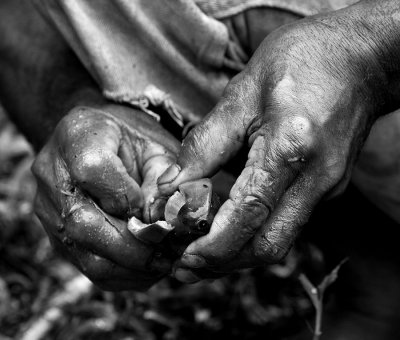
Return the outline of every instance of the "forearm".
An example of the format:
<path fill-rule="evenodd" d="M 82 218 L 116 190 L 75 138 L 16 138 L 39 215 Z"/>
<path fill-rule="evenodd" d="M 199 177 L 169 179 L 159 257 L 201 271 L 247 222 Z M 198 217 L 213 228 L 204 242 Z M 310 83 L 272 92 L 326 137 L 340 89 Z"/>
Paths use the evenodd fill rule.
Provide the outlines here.
<path fill-rule="evenodd" d="M 88 104 L 102 101 L 100 93 L 90 76 L 73 53 L 54 29 L 36 11 L 30 1 L 18 0 L 2 0 L 0 6 L 0 101 L 16 124 L 37 149 L 41 147 L 54 128 L 58 121 L 74 106 L 81 104 Z"/>

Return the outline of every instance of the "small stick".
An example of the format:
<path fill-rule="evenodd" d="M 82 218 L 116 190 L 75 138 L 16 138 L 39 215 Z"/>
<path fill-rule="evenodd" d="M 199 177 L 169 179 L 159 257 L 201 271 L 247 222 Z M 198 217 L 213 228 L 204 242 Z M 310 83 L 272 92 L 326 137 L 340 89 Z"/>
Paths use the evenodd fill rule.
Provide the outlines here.
<path fill-rule="evenodd" d="M 323 300 L 324 294 L 327 288 L 337 280 L 338 276 L 338 272 L 341 267 L 349 258 L 345 258 L 326 276 L 324 278 L 320 284 L 316 288 L 306 276 L 306 275 L 300 273 L 299 279 L 304 289 L 308 295 L 316 311 L 314 331 L 313 334 L 313 340 L 320 340 L 322 333 L 322 327 L 323 305 Z"/>

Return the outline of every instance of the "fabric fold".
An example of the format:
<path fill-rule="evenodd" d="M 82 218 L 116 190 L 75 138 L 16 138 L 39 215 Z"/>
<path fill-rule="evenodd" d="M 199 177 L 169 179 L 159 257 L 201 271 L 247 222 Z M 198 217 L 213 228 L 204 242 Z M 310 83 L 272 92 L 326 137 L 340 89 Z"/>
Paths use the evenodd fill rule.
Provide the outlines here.
<path fill-rule="evenodd" d="M 239 45 L 233 46 L 234 42 L 230 41 L 227 28 L 223 23 L 203 13 L 193 1 L 185 0 L 133 0 L 99 0 L 93 1 L 71 0 L 60 0 L 56 1 L 38 0 L 37 4 L 58 29 L 101 87 L 105 96 L 109 99 L 145 108 L 146 103 L 161 103 L 174 118 L 181 117 L 186 120 L 204 116 L 216 103 L 231 76 L 243 67 L 247 60 L 243 60 Z M 226 53 L 228 49 L 237 53 Z"/>

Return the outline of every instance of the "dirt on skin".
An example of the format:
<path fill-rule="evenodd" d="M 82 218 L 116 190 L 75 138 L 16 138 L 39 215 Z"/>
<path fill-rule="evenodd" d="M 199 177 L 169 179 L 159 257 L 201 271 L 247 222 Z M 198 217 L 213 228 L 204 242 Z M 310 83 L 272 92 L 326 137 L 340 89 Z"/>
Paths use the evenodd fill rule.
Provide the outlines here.
<path fill-rule="evenodd" d="M 74 267 L 53 252 L 47 237 L 33 211 L 33 201 L 35 190 L 35 182 L 30 172 L 30 166 L 34 156 L 28 144 L 5 117 L 4 113 L 0 112 L 0 340 L 11 339 L 57 339 L 61 340 L 94 339 L 126 339 L 145 340 L 160 339 L 173 340 L 220 339 L 226 337 L 233 339 L 283 339 L 298 332 L 299 328 L 303 328 L 307 318 L 312 312 L 312 307 L 298 280 L 299 274 L 306 268 L 313 270 L 322 264 L 322 255 L 315 247 L 303 244 L 290 253 L 284 264 L 244 271 L 219 280 L 191 285 L 184 285 L 171 278 L 165 279 L 145 293 L 129 292 L 110 293 L 99 290 L 79 274 Z"/>

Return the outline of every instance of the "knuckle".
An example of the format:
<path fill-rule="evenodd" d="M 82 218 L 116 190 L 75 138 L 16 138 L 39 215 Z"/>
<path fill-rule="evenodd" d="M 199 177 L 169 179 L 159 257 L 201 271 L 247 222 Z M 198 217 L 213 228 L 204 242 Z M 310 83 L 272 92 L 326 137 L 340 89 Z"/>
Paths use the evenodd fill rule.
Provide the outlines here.
<path fill-rule="evenodd" d="M 102 220 L 97 212 L 93 207 L 86 205 L 81 205 L 75 204 L 70 208 L 68 212 L 66 212 L 65 223 L 66 227 L 71 234 L 71 236 L 75 236 L 76 238 L 83 237 L 80 232 L 80 229 L 84 228 L 87 229 L 91 228 L 102 223 Z"/>
<path fill-rule="evenodd" d="M 77 106 L 70 110 L 67 116 L 64 117 L 61 121 L 63 127 L 68 128 L 72 128 L 76 126 L 78 122 L 83 120 L 89 118 L 94 115 L 93 109 L 83 106 Z"/>
<path fill-rule="evenodd" d="M 203 125 L 199 125 L 199 126 L 191 130 L 187 136 L 184 140 L 182 144 L 182 153 L 179 158 L 182 159 L 190 158 L 190 156 L 195 158 L 199 158 L 203 156 L 202 154 L 202 150 L 207 150 L 206 144 L 209 139 L 207 135 L 208 133 L 207 128 Z"/>
<path fill-rule="evenodd" d="M 106 159 L 106 155 L 98 150 L 86 150 L 86 152 L 73 156 L 74 158 L 70 171 L 72 179 L 76 182 L 80 184 L 84 184 L 93 180 L 100 172 L 104 171 L 104 167 Z"/>
<path fill-rule="evenodd" d="M 70 132 L 75 132 L 76 123 L 76 119 L 78 119 L 78 113 L 76 109 L 72 109 L 68 114 L 61 119 L 56 128 L 56 132 L 61 132 L 63 135 L 65 132 L 72 133 Z"/>
<path fill-rule="evenodd" d="M 246 211 L 255 207 L 260 207 L 268 210 L 272 210 L 275 204 L 273 197 L 270 193 L 271 191 L 271 187 L 277 179 L 273 175 L 272 173 L 260 167 L 249 166 L 244 169 L 231 190 L 230 195 L 234 202 L 243 205 L 243 208 L 249 208 Z"/>
<path fill-rule="evenodd" d="M 82 130 L 87 128 L 91 118 L 95 118 L 96 116 L 94 110 L 90 108 L 82 106 L 78 106 L 69 111 L 69 113 L 61 119 L 56 128 L 57 136 L 63 141 L 70 140 L 74 140 L 82 137 Z"/>
<path fill-rule="evenodd" d="M 302 116 L 294 116 L 289 119 L 286 123 L 285 129 L 290 147 L 296 152 L 308 155 L 312 152 L 317 144 L 318 140 L 318 133 L 315 125 L 309 118 Z"/>
<path fill-rule="evenodd" d="M 83 116 L 87 117 L 89 115 L 93 114 L 93 109 L 88 108 L 90 107 L 82 106 L 76 106 L 70 110 L 68 115 L 70 119 L 79 119 L 83 117 Z"/>
<path fill-rule="evenodd" d="M 290 248 L 283 246 L 280 242 L 271 241 L 263 234 L 260 241 L 255 244 L 254 249 L 254 256 L 262 262 L 269 263 L 278 263 L 283 261 L 287 254 Z"/>
<path fill-rule="evenodd" d="M 242 200 L 240 208 L 240 215 L 244 215 L 242 220 L 246 221 L 243 226 L 243 229 L 248 230 L 252 234 L 264 223 L 274 206 L 273 200 L 268 197 L 262 196 L 258 196 L 248 195 Z"/>

